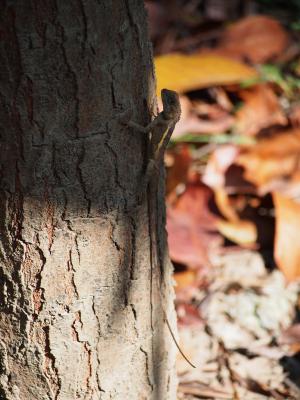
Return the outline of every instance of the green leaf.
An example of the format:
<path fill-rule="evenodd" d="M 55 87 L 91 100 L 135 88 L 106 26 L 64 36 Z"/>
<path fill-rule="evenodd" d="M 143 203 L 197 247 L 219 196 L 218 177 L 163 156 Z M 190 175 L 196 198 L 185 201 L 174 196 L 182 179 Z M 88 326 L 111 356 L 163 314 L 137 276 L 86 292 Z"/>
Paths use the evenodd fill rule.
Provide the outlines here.
<path fill-rule="evenodd" d="M 178 138 L 172 139 L 172 143 L 207 143 L 226 144 L 230 143 L 240 145 L 252 145 L 256 142 L 254 138 L 246 136 L 233 134 L 235 135 L 221 134 L 223 133 L 211 135 L 200 134 L 202 135 L 189 133 Z"/>

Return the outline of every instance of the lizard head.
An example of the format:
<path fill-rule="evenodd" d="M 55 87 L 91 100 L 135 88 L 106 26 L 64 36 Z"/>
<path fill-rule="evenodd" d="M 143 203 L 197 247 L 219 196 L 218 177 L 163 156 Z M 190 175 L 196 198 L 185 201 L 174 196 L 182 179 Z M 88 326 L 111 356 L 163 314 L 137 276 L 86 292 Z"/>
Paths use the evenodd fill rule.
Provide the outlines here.
<path fill-rule="evenodd" d="M 165 119 L 170 119 L 174 120 L 175 123 L 179 121 L 181 113 L 181 109 L 180 104 L 178 93 L 174 91 L 167 89 L 162 89 L 161 92 L 161 97 L 163 105 L 163 115 Z"/>

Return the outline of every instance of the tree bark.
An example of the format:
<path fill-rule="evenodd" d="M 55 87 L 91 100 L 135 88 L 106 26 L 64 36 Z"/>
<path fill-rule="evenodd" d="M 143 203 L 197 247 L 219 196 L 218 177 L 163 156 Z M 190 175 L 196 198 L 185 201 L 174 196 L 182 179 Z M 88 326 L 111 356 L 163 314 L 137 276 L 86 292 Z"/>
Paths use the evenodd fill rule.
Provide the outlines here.
<path fill-rule="evenodd" d="M 55 1 L 0 1 L 0 179 L 0 398 L 10 400 L 139 399 L 175 399 L 176 380 L 174 372 L 175 350 L 163 318 L 160 290 L 170 319 L 174 325 L 173 292 L 170 282 L 171 268 L 167 252 L 164 226 L 163 177 L 160 182 L 157 219 L 158 253 L 163 273 L 163 285 L 159 288 L 159 268 L 154 269 L 150 262 L 150 238 L 147 202 L 138 203 L 140 183 L 147 163 L 147 137 L 121 126 L 117 117 L 120 112 L 133 107 L 135 121 L 146 126 L 155 107 L 154 78 L 151 49 L 148 41 L 143 2 L 134 0 L 93 0 Z"/>

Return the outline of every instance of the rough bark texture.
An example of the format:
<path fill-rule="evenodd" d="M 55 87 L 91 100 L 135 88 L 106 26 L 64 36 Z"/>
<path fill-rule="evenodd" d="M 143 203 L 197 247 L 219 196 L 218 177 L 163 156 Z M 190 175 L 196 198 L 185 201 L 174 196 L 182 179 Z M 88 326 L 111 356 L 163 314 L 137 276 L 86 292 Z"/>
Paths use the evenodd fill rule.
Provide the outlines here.
<path fill-rule="evenodd" d="M 150 47 L 147 36 L 143 2 L 135 0 L 42 0 L 0 1 L 0 235 L 0 398 L 10 400 L 139 399 L 175 399 L 174 347 L 164 322 L 158 287 L 159 270 L 152 270 L 150 264 L 150 239 L 146 201 L 137 206 L 138 189 L 147 161 L 147 138 L 120 126 L 117 117 L 118 113 L 132 106 L 136 122 L 146 125 L 155 106 L 153 70 Z M 170 282 L 171 268 L 165 248 L 164 211 L 163 206 L 158 211 L 159 256 L 164 273 L 163 291 L 169 319 L 174 320 Z M 158 204 L 163 204 L 161 191 Z"/>

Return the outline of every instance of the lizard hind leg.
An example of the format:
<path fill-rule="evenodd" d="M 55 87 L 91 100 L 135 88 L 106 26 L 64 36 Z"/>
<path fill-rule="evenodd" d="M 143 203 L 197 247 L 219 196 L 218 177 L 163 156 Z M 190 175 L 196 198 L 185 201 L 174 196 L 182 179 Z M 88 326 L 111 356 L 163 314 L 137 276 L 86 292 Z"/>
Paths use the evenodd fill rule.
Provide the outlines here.
<path fill-rule="evenodd" d="M 152 177 L 160 175 L 159 174 L 159 168 L 158 164 L 154 159 L 150 158 L 147 165 L 146 172 L 145 177 L 146 175 L 147 185 L 152 178 Z"/>
<path fill-rule="evenodd" d="M 149 183 L 154 176 L 158 176 L 159 170 L 157 162 L 153 159 L 149 159 L 146 169 L 145 175 L 144 175 L 141 186 L 140 185 L 139 191 L 140 195 L 145 198 L 147 191 Z"/>
<path fill-rule="evenodd" d="M 158 176 L 159 169 L 158 166 L 157 162 L 153 159 L 149 159 L 148 163 L 147 164 L 146 170 L 141 182 L 140 183 L 137 188 L 137 199 L 134 206 L 129 209 L 129 212 L 135 210 L 145 199 L 146 201 L 147 192 L 149 183 L 154 176 Z"/>

